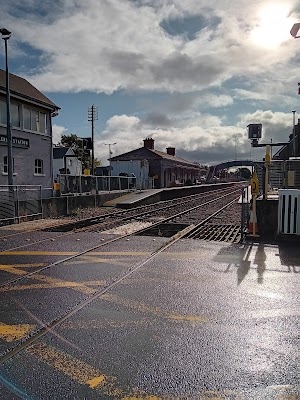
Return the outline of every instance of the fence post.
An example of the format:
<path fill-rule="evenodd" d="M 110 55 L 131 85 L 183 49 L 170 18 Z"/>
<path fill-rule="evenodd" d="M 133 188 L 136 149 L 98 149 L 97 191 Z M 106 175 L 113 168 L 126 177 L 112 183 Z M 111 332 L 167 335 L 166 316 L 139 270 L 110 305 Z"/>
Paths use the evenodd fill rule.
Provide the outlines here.
<path fill-rule="evenodd" d="M 43 209 L 42 194 L 42 187 L 43 186 L 39 185 L 39 192 L 40 204 L 41 218 L 43 218 Z"/>
<path fill-rule="evenodd" d="M 241 242 L 243 241 L 244 227 L 244 201 L 245 193 L 245 189 L 243 186 L 242 191 L 241 199 L 242 203 L 241 218 Z"/>

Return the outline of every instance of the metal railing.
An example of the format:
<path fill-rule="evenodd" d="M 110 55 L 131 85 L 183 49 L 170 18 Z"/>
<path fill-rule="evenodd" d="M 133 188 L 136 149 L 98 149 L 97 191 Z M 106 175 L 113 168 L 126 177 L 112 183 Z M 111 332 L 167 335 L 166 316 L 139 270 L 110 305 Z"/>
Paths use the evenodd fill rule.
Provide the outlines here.
<path fill-rule="evenodd" d="M 16 185 L 10 186 L 6 185 L 4 186 L 0 186 L 0 224 L 3 225 L 15 223 L 20 223 L 22 220 L 34 217 L 42 217 L 43 212 L 42 207 L 42 187 L 39 185 Z"/>
<path fill-rule="evenodd" d="M 241 212 L 241 242 L 242 242 L 245 236 L 247 231 L 247 227 L 249 219 L 250 209 L 250 191 L 249 186 L 245 186 L 242 190 L 241 197 L 241 205 L 242 203 Z"/>
<path fill-rule="evenodd" d="M 59 175 L 58 180 L 61 195 L 75 194 L 92 193 L 106 192 L 117 191 L 123 191 L 149 189 L 153 188 L 153 179 L 151 178 L 142 185 L 134 178 L 126 176 L 93 176 L 89 175 L 87 176 L 83 175 L 83 176 L 66 175 L 62 174 L 64 175 Z"/>

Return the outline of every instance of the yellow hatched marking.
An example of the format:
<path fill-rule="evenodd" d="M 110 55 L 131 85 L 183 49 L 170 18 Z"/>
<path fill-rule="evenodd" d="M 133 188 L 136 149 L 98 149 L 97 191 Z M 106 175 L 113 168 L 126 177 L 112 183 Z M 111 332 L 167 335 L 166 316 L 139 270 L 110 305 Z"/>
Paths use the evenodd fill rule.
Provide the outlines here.
<path fill-rule="evenodd" d="M 51 367 L 56 369 L 80 384 L 88 385 L 92 389 L 101 389 L 105 395 L 115 398 L 128 399 L 138 399 L 157 400 L 160 398 L 145 393 L 141 391 L 137 392 L 135 389 L 130 393 L 132 397 L 123 397 L 125 394 L 123 389 L 118 386 L 117 380 L 115 377 L 105 374 L 98 369 L 93 367 L 85 362 L 55 348 L 41 343 L 37 343 L 26 350 L 28 352 L 44 362 Z M 126 392 L 128 393 L 128 388 L 126 388 Z"/>
<path fill-rule="evenodd" d="M 126 256 L 130 255 L 137 256 L 148 256 L 152 253 L 150 252 L 141 252 L 125 251 L 107 252 L 102 252 L 98 251 L 100 252 L 90 252 L 89 255 L 92 256 L 114 256 L 112 255 L 119 256 L 121 255 Z"/>
<path fill-rule="evenodd" d="M 0 252 L 1 256 L 12 255 L 16 255 L 16 256 L 20 255 L 45 256 L 70 256 L 78 254 L 78 252 L 64 251 L 24 251 L 26 250 L 21 251 L 11 250 L 13 251 L 6 250 L 8 251 L 2 251 Z M 106 255 L 104 256 L 110 255 L 110 256 L 114 255 L 118 256 L 121 255 L 128 256 L 126 255 L 141 256 L 146 256 L 151 254 L 151 252 L 135 252 L 125 251 L 122 251 L 118 252 L 94 252 L 88 253 L 92 256 L 99 256 Z"/>
<path fill-rule="evenodd" d="M 101 376 L 99 376 L 91 379 L 87 381 L 87 383 L 91 388 L 95 388 L 100 385 L 103 385 L 105 383 L 106 379 L 107 378 L 103 375 Z"/>
<path fill-rule="evenodd" d="M 72 282 L 61 282 L 60 284 L 56 283 L 57 284 L 46 284 L 48 283 L 42 284 L 32 284 L 17 286 L 13 286 L 0 288 L 0 292 L 17 291 L 29 290 L 36 289 L 45 289 L 60 288 L 64 287 L 69 288 L 77 288 L 77 284 Z M 105 281 L 93 281 L 89 282 L 85 282 L 85 285 L 90 286 L 95 286 L 100 287 L 105 285 Z"/>
<path fill-rule="evenodd" d="M 22 339 L 23 338 L 27 336 L 29 332 L 33 331 L 35 327 L 35 325 L 24 324 L 14 325 L 9 325 L 2 323 L 0 323 L 0 338 L 6 341 L 7 342 L 11 342 Z"/>
<path fill-rule="evenodd" d="M 133 397 L 129 396 L 131 397 L 122 397 L 122 400 L 158 400 L 162 399 L 162 398 L 155 396 L 138 397 Z"/>
<path fill-rule="evenodd" d="M 7 287 L 1 287 L 0 292 L 22 291 L 26 290 L 39 289 L 67 288 L 70 288 L 85 294 L 94 294 L 96 289 L 88 287 L 87 285 L 94 286 L 104 286 L 106 282 L 104 281 L 94 281 L 82 283 L 78 282 L 65 281 L 41 275 L 34 275 L 32 278 L 40 281 L 45 283 L 40 283 L 24 285 L 25 284 L 19 285 L 11 285 Z"/>
<path fill-rule="evenodd" d="M 143 313 L 146 313 L 176 321 L 200 322 L 207 322 L 208 318 L 205 316 L 181 315 L 177 315 L 160 309 L 156 307 L 152 307 L 142 303 L 131 300 L 123 299 L 115 295 L 110 294 L 106 293 L 99 298 L 106 301 L 121 305 L 127 308 L 131 309 L 135 309 Z"/>
<path fill-rule="evenodd" d="M 55 368 L 79 383 L 89 385 L 92 389 L 101 388 L 105 385 L 111 385 L 115 383 L 116 379 L 104 374 L 100 371 L 84 362 L 52 347 L 39 343 L 27 349 L 28 352 L 36 356 L 50 366 Z"/>
<path fill-rule="evenodd" d="M 21 269 L 19 268 L 26 267 L 42 267 L 46 265 L 47 264 L 41 263 L 35 263 L 31 264 L 18 264 L 12 265 L 0 264 L 0 271 L 3 271 L 11 273 L 17 275 L 24 275 L 28 273 L 28 272 Z"/>
<path fill-rule="evenodd" d="M 106 263 L 119 266 L 127 266 L 127 261 L 129 260 L 123 260 L 111 258 L 104 258 L 94 257 L 84 256 L 86 257 L 81 257 L 77 260 L 73 260 L 65 262 L 64 264 L 67 265 L 75 265 L 79 264 L 79 265 L 83 264 L 100 263 Z"/>
<path fill-rule="evenodd" d="M 47 277 L 49 276 L 39 275 L 39 274 L 34 276 L 34 279 L 36 279 L 40 281 L 45 282 L 58 288 L 61 287 L 67 287 L 75 289 L 77 291 L 87 294 L 93 294 L 95 291 L 95 289 L 87 287 L 82 283 L 79 282 L 65 281 L 55 278 Z"/>
<path fill-rule="evenodd" d="M 65 252 L 44 251 L 12 251 L 6 250 L 8 251 L 4 251 L 0 252 L 1 257 L 2 256 L 11 255 L 19 256 L 20 255 L 44 256 L 70 256 L 78 254 L 78 252 L 69 252 L 63 251 Z"/>

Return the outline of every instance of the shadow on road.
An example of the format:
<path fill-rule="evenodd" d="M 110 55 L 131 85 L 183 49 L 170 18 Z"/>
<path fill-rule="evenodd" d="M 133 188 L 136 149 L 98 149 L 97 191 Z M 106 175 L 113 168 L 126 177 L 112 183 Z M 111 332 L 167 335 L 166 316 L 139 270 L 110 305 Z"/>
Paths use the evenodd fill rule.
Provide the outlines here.
<path fill-rule="evenodd" d="M 264 281 L 266 271 L 282 273 L 300 273 L 300 246 L 296 246 L 298 244 L 280 243 L 276 245 L 271 245 L 263 243 L 245 243 L 243 244 L 232 244 L 231 246 L 222 248 L 215 257 L 215 261 L 221 262 L 224 266 L 224 260 L 228 261 L 227 266 L 216 270 L 222 273 L 227 273 L 234 268 L 236 269 L 237 277 L 237 285 L 241 284 L 251 269 L 257 271 L 257 280 L 258 284 L 262 284 Z"/>

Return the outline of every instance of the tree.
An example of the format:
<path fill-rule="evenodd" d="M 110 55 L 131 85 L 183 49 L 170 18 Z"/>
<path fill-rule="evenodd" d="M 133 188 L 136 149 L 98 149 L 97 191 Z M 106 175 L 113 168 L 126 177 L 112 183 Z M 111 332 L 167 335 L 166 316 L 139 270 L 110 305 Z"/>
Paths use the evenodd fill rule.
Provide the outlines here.
<path fill-rule="evenodd" d="M 238 176 L 245 180 L 249 180 L 251 177 L 251 170 L 250 172 L 249 168 L 243 167 L 242 168 L 238 168 L 238 170 L 236 172 L 237 176 Z"/>
<path fill-rule="evenodd" d="M 62 135 L 60 144 L 64 147 L 68 147 L 72 149 L 77 157 L 81 160 L 83 168 L 83 169 L 90 168 L 92 163 L 91 155 L 91 151 L 86 147 L 91 147 L 89 146 L 88 145 L 88 139 L 90 138 L 81 138 L 79 137 L 75 134 L 71 134 L 69 135 Z M 101 165 L 101 161 L 96 158 L 94 160 L 94 166 L 96 167 Z"/>

